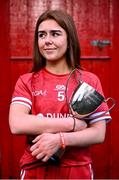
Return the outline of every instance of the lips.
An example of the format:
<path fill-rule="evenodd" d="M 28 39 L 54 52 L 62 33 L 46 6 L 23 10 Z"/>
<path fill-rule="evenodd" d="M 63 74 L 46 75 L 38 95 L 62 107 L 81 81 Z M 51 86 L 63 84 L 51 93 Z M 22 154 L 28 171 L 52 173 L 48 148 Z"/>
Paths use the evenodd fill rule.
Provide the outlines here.
<path fill-rule="evenodd" d="M 46 51 L 52 51 L 57 49 L 52 48 L 43 49 Z"/>
<path fill-rule="evenodd" d="M 44 49 L 44 53 L 49 53 L 47 54 L 51 53 L 50 54 L 55 52 L 57 50 L 52 48 L 46 48 L 48 49 Z"/>

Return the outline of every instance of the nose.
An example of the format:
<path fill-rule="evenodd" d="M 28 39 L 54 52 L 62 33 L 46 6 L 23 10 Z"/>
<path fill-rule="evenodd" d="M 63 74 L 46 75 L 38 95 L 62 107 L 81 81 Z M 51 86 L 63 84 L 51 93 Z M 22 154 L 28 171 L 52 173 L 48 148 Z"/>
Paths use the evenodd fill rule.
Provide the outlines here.
<path fill-rule="evenodd" d="M 51 34 L 47 34 L 46 38 L 45 39 L 45 44 L 47 45 L 52 44 L 52 39 L 50 35 Z"/>

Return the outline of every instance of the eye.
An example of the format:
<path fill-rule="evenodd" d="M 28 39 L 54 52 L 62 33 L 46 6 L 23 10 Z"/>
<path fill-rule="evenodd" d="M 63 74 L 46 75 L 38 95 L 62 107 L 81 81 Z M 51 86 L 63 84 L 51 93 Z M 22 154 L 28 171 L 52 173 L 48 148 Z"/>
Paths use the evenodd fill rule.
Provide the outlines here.
<path fill-rule="evenodd" d="M 45 38 L 46 34 L 47 33 L 42 32 L 38 32 L 38 38 L 43 38 L 41 39 Z"/>
<path fill-rule="evenodd" d="M 60 33 L 58 32 L 52 32 L 52 36 L 55 37 L 60 36 Z"/>

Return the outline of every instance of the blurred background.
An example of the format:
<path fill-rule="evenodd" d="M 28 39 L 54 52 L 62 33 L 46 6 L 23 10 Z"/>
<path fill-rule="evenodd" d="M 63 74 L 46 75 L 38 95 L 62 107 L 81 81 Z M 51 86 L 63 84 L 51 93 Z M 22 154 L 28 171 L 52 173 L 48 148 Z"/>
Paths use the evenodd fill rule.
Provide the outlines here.
<path fill-rule="evenodd" d="M 102 83 L 104 93 L 106 97 L 112 96 L 116 101 L 116 105 L 111 114 L 113 120 L 107 126 L 107 130 L 105 142 L 100 145 L 92 146 L 92 154 L 95 178 L 100 179 L 119 179 L 119 147 L 118 143 L 119 133 L 119 124 L 118 120 L 119 116 L 119 108 L 118 104 L 119 100 L 119 89 L 118 85 L 119 81 L 119 0 L 0 0 L 0 178 L 14 179 L 19 178 L 19 160 L 23 152 L 26 137 L 13 135 L 10 133 L 8 121 L 8 116 L 10 101 L 14 86 L 19 75 L 30 71 L 32 63 L 32 54 L 34 30 L 37 19 L 41 13 L 48 9 L 65 9 L 73 18 L 75 22 L 81 47 L 81 65 L 86 69 L 98 75 Z"/>

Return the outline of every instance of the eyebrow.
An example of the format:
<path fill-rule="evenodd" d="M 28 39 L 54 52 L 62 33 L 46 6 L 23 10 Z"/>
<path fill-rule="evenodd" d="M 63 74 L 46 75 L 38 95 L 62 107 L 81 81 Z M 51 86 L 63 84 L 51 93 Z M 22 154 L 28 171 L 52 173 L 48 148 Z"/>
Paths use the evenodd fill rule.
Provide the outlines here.
<path fill-rule="evenodd" d="M 62 31 L 60 30 L 50 30 L 51 33 L 56 32 L 62 33 Z M 38 33 L 43 33 L 47 31 L 44 30 L 39 30 Z"/>

